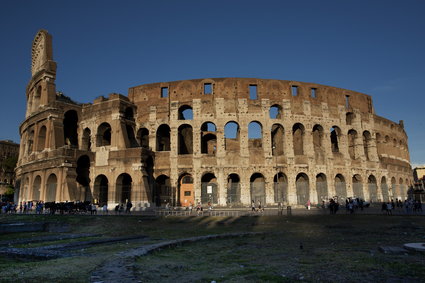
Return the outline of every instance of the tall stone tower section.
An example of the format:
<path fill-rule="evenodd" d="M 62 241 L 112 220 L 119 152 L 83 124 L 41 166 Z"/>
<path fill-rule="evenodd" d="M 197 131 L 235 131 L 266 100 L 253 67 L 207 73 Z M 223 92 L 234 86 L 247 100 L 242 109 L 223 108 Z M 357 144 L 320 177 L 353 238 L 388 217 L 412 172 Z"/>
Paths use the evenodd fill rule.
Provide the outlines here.
<path fill-rule="evenodd" d="M 55 100 L 56 91 L 55 87 L 56 69 L 56 63 L 53 59 L 52 38 L 50 34 L 45 30 L 40 30 L 35 37 L 32 46 L 32 55 L 31 72 L 32 76 L 26 90 L 27 104 L 26 117 L 28 117 L 42 108 Z"/>

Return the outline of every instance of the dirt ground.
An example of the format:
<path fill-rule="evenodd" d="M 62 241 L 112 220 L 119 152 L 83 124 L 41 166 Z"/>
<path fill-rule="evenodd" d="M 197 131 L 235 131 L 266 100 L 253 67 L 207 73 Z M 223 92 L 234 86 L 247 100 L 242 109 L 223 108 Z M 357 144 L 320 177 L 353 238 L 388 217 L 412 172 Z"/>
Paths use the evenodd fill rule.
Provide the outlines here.
<path fill-rule="evenodd" d="M 0 256 L 1 282 L 69 282 L 114 282 L 108 274 L 116 272 L 119 279 L 120 271 L 124 282 L 292 282 L 296 281 L 315 282 L 344 282 L 366 281 L 389 282 L 425 282 L 425 254 L 402 251 L 402 244 L 412 242 L 425 242 L 425 218 L 421 216 L 353 215 L 336 215 L 277 216 L 209 217 L 167 217 L 117 216 L 70 216 L 0 215 L 0 222 L 41 221 L 70 224 L 72 230 L 63 234 L 93 233 L 95 240 L 131 236 L 146 236 L 137 239 L 85 246 L 66 251 L 69 256 L 46 260 L 36 260 L 29 257 L 18 258 L 5 255 Z M 168 245 L 142 256 L 129 256 L 133 252 L 148 246 L 191 237 L 248 232 L 257 232 L 261 234 L 195 241 L 173 245 Z M 40 237 L 49 236 L 53 233 L 38 232 L 0 235 L 0 242 L 5 243 L 9 240 L 20 238 L 38 238 L 36 247 L 51 246 L 59 241 L 40 241 Z M 34 247 L 31 243 L 24 244 L 7 245 L 23 249 Z M 60 244 L 75 243 L 77 239 L 68 240 L 64 237 Z M 381 249 L 398 252 L 386 253 Z M 87 236 L 81 240 L 88 241 Z M 399 248 L 391 250 L 386 247 Z"/>

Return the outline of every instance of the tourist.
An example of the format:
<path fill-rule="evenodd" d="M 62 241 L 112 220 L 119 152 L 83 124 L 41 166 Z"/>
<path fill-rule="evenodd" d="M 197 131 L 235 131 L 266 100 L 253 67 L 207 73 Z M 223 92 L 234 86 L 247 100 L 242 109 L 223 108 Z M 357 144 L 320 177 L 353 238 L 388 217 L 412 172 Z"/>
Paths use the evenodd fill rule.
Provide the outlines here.
<path fill-rule="evenodd" d="M 311 204 L 310 200 L 308 200 L 306 206 L 307 204 L 307 210 L 310 210 L 311 206 Z"/>
<path fill-rule="evenodd" d="M 385 212 L 386 214 L 387 210 L 387 203 L 386 202 L 382 202 L 381 211 L 382 212 L 384 213 Z"/>
<path fill-rule="evenodd" d="M 350 214 L 353 214 L 354 212 L 354 208 L 353 201 L 349 201 L 348 206 L 348 210 Z"/>
<path fill-rule="evenodd" d="M 250 211 L 255 212 L 256 210 L 256 208 L 254 200 L 252 200 L 251 204 L 251 208 L 252 210 Z"/>
<path fill-rule="evenodd" d="M 108 211 L 107 204 L 104 204 L 102 208 L 104 216 L 105 215 L 109 214 L 108 213 Z"/>
<path fill-rule="evenodd" d="M 131 212 L 132 205 L 131 201 L 128 201 L 126 205 L 126 213 L 130 214 Z"/>
<path fill-rule="evenodd" d="M 393 208 L 391 203 L 389 202 L 387 202 L 386 207 L 387 213 L 388 215 L 392 215 L 392 210 Z"/>

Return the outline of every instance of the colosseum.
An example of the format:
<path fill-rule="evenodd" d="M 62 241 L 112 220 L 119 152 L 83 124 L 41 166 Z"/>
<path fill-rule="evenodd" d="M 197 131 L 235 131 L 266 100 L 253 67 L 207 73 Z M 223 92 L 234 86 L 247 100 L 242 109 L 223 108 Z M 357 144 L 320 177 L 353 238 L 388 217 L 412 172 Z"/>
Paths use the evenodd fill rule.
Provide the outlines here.
<path fill-rule="evenodd" d="M 313 204 L 335 197 L 341 202 L 350 197 L 358 197 L 375 202 L 393 198 L 405 199 L 412 179 L 407 140 L 403 122 L 396 123 L 375 114 L 371 96 L 362 93 L 324 85 L 294 81 L 248 78 L 211 78 L 146 84 L 129 88 L 128 95 L 114 94 L 97 98 L 91 103 L 77 103 L 55 89 L 56 63 L 53 59 L 52 36 L 42 29 L 36 35 L 32 45 L 32 77 L 26 89 L 27 106 L 25 119 L 20 126 L 21 144 L 16 174 L 19 181 L 19 201 L 37 200 L 50 201 L 92 201 L 113 208 L 116 204 L 131 201 L 135 210 L 143 210 L 168 204 L 183 207 L 200 202 L 223 207 L 247 207 L 253 201 L 271 207 L 281 203 L 285 205 L 304 205 L 309 199 Z"/>

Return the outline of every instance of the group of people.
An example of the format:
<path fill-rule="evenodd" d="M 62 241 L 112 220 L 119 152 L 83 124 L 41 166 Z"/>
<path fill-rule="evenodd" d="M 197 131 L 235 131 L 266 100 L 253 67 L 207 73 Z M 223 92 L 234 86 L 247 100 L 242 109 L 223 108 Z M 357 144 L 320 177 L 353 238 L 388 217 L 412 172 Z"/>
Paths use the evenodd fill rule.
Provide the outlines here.
<path fill-rule="evenodd" d="M 44 202 L 42 201 L 28 201 L 20 202 L 19 205 L 18 205 L 13 202 L 9 201 L 10 202 L 1 202 L 0 205 L 0 213 L 3 213 L 8 214 L 6 213 L 12 214 L 16 213 L 23 214 L 32 213 L 30 212 L 35 211 L 36 214 L 43 214 L 44 206 Z"/>
<path fill-rule="evenodd" d="M 118 214 L 119 215 L 123 213 L 124 211 L 124 204 L 122 203 L 116 205 L 114 210 L 116 215 Z M 131 210 L 132 206 L 133 206 L 131 201 L 127 201 L 125 205 L 125 213 L 127 214 L 131 214 Z"/>
<path fill-rule="evenodd" d="M 258 207 L 256 207 L 255 202 L 256 201 L 252 200 L 251 205 L 251 211 L 254 212 L 264 212 L 264 207 L 261 202 L 262 201 L 258 201 Z"/>
<path fill-rule="evenodd" d="M 422 204 L 420 200 L 413 201 L 415 200 L 411 199 L 408 199 L 403 202 L 400 200 L 394 200 L 396 201 L 392 200 L 387 202 L 383 202 L 382 205 L 381 210 L 382 212 L 386 212 L 388 215 L 392 215 L 392 211 L 395 209 L 402 209 L 406 214 L 417 213 L 422 213 Z"/>

